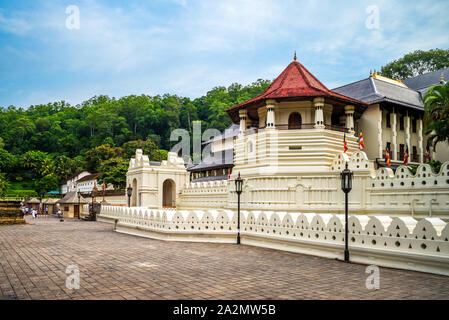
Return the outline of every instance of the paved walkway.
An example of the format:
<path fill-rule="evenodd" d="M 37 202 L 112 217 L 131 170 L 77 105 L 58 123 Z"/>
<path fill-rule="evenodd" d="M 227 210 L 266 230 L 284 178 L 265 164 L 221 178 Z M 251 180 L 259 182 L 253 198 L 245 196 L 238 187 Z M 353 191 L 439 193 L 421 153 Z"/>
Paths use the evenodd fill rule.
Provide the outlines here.
<path fill-rule="evenodd" d="M 97 222 L 73 221 L 60 222 L 55 218 L 37 218 L 28 225 L 0 226 L 0 299 L 7 299 L 449 299 L 449 277 L 414 272 L 380 268 L 380 290 L 369 290 L 364 286 L 367 276 L 365 272 L 366 266 L 355 264 L 346 264 L 338 261 L 242 245 L 170 242 L 142 238 L 113 232 L 111 225 Z M 66 289 L 66 268 L 70 265 L 76 265 L 80 271 L 80 290 Z"/>

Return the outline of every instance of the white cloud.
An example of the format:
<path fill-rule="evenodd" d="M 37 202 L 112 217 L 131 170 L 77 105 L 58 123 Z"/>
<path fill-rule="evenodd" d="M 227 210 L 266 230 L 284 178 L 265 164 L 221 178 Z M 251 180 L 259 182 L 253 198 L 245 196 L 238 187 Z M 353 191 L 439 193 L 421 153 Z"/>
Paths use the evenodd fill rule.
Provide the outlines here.
<path fill-rule="evenodd" d="M 26 34 L 30 29 L 31 31 L 31 26 L 24 18 L 20 17 L 14 17 L 8 18 L 3 15 L 1 11 L 0 14 L 0 29 L 1 31 L 17 35 L 22 35 Z"/>
<path fill-rule="evenodd" d="M 182 6 L 187 6 L 187 1 L 185 0 L 172 0 L 173 2 Z"/>
<path fill-rule="evenodd" d="M 177 0 L 157 2 L 158 6 L 169 6 L 163 10 L 156 10 L 148 4 L 128 4 L 124 7 L 117 7 L 108 2 L 86 0 L 77 2 L 80 9 L 80 30 L 65 29 L 65 7 L 57 3 L 43 3 L 39 12 L 0 12 L 0 30 L 13 34 L 33 42 L 33 50 L 9 44 L 1 49 L 17 57 L 16 61 L 30 60 L 42 74 L 73 76 L 74 80 L 66 85 L 34 91 L 33 99 L 58 98 L 66 97 L 71 103 L 77 103 L 95 94 L 105 93 L 116 96 L 133 93 L 155 94 L 169 92 L 193 97 L 202 95 L 216 85 L 228 85 L 233 82 L 250 83 L 258 78 L 274 78 L 283 70 L 296 49 L 300 61 L 330 87 L 347 80 L 349 73 L 355 78 L 413 49 L 428 49 L 434 47 L 449 47 L 447 32 L 449 25 L 446 15 L 449 10 L 449 2 L 395 2 L 384 0 L 341 3 L 333 1 L 258 0 L 194 1 Z M 380 8 L 380 30 L 369 30 L 365 27 L 366 7 L 374 3 Z"/>

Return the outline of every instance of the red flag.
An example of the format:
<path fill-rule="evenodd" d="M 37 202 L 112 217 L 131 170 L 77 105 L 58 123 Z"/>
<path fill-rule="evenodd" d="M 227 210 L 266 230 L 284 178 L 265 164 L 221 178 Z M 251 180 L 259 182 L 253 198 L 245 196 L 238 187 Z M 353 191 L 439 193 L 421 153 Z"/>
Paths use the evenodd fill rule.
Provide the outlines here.
<path fill-rule="evenodd" d="M 345 154 L 348 150 L 347 143 L 346 134 L 344 134 L 344 152 Z"/>
<path fill-rule="evenodd" d="M 407 167 L 409 155 L 408 145 L 406 145 L 404 156 L 404 165 L 406 165 Z"/>
<path fill-rule="evenodd" d="M 387 146 L 385 156 L 385 160 L 386 164 L 390 167 L 391 166 L 391 162 L 390 153 L 388 145 Z"/>
<path fill-rule="evenodd" d="M 427 142 L 425 153 L 426 157 L 429 162 L 431 161 L 430 149 L 429 142 Z"/>
<path fill-rule="evenodd" d="M 364 148 L 364 143 L 363 136 L 362 132 L 360 132 L 359 147 L 360 150 L 363 150 Z"/>

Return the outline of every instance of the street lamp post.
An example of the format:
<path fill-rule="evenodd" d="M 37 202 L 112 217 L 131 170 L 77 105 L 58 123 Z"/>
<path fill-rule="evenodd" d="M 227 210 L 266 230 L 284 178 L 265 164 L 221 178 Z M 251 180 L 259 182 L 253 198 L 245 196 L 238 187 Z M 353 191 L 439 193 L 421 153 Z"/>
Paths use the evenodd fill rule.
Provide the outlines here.
<path fill-rule="evenodd" d="M 236 192 L 238 196 L 238 223 L 237 230 L 238 228 L 237 240 L 237 244 L 240 244 L 240 196 L 242 192 L 243 180 L 241 179 L 240 172 L 239 173 L 237 178 L 235 181 Z"/>
<path fill-rule="evenodd" d="M 91 214 L 91 218 L 93 221 L 94 211 L 94 206 L 95 192 L 93 189 L 91 192 L 92 204 Z"/>
<path fill-rule="evenodd" d="M 133 191 L 132 187 L 129 185 L 127 189 L 128 203 L 128 207 L 130 207 L 130 200 L 132 195 L 132 191 Z"/>
<path fill-rule="evenodd" d="M 348 235 L 348 193 L 351 191 L 352 187 L 352 177 L 353 173 L 348 169 L 348 163 L 346 162 L 345 168 L 341 173 L 341 183 L 342 183 L 341 187 L 342 189 L 345 194 L 345 242 L 344 261 L 349 263 Z"/>
<path fill-rule="evenodd" d="M 80 204 L 81 192 L 79 191 L 77 192 L 78 200 L 78 212 L 79 210 L 78 215 L 78 219 L 80 219 L 80 215 L 81 209 Z"/>

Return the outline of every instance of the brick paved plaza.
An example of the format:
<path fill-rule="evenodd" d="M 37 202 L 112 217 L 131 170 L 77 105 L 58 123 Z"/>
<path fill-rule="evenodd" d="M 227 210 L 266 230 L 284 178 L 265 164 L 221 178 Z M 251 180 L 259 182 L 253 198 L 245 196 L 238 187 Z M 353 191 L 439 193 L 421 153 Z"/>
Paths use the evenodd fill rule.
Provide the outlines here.
<path fill-rule="evenodd" d="M 368 275 L 365 271 L 366 266 L 355 264 L 346 264 L 338 261 L 242 245 L 168 242 L 115 233 L 112 225 L 97 222 L 73 221 L 60 222 L 54 217 L 27 220 L 32 224 L 0 227 L 0 299 L 449 299 L 449 277 L 406 271 L 381 268 L 380 279 L 380 290 L 373 291 L 366 289 L 365 282 Z M 80 271 L 81 287 L 78 291 L 66 289 L 66 268 L 70 265 L 77 265 Z"/>

